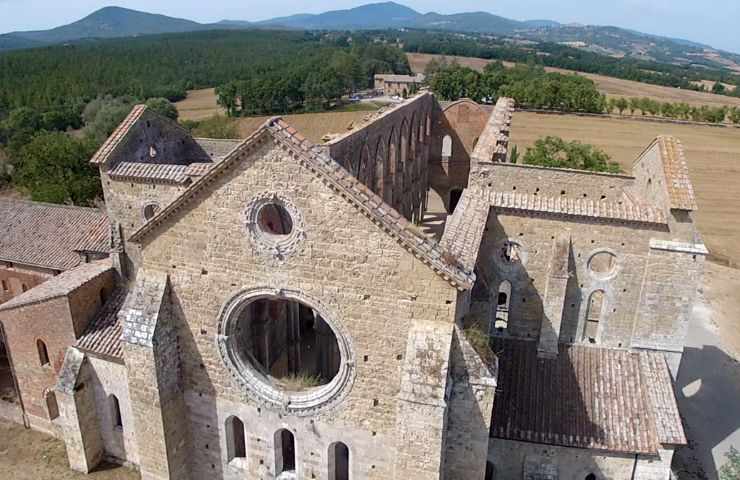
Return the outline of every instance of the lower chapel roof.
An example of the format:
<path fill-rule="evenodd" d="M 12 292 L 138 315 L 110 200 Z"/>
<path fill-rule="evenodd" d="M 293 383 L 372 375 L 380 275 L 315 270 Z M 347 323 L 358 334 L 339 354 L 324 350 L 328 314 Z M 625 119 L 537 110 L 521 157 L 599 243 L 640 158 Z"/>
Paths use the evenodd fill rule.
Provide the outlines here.
<path fill-rule="evenodd" d="M 77 347 L 82 350 L 98 354 L 107 357 L 119 359 L 123 359 L 123 354 L 120 340 L 122 332 L 121 324 L 118 319 L 118 314 L 123 304 L 127 294 L 125 289 L 119 289 L 113 293 L 102 308 L 88 325 L 82 336 L 78 339 Z"/>
<path fill-rule="evenodd" d="M 537 341 L 495 338 L 493 348 L 499 359 L 499 374 L 490 436 L 503 439 L 626 453 L 655 454 L 661 444 L 684 445 L 686 441 L 676 403 L 670 374 L 663 355 L 658 352 L 636 352 L 582 345 L 559 344 L 559 356 L 555 359 L 540 359 L 537 355 Z"/>
<path fill-rule="evenodd" d="M 80 264 L 82 260 L 80 253 L 89 252 L 109 254 L 110 230 L 107 216 L 101 211 L 97 209 L 67 206 L 17 200 L 0 200 L 0 260 L 21 264 L 59 270 L 68 270 Z"/>

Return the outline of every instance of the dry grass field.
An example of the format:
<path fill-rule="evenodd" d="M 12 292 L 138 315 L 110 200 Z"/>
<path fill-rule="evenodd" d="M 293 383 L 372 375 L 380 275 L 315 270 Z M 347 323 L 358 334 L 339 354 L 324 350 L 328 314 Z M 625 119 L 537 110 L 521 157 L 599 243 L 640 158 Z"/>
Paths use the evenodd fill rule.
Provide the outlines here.
<path fill-rule="evenodd" d="M 680 139 L 685 147 L 690 173 L 698 200 L 699 208 L 697 215 L 699 228 L 708 247 L 713 254 L 726 257 L 740 264 L 740 213 L 737 208 L 740 204 L 740 130 L 732 128 L 681 125 L 645 122 L 636 120 L 516 112 L 513 117 L 512 134 L 512 144 L 518 145 L 521 153 L 537 139 L 547 135 L 555 135 L 570 140 L 578 140 L 596 145 L 604 150 L 628 172 L 636 156 L 659 134 L 670 134 Z"/>
<path fill-rule="evenodd" d="M 594 80 L 599 90 L 608 96 L 619 97 L 648 97 L 663 102 L 684 102 L 694 106 L 706 105 L 715 107 L 724 105 L 735 106 L 740 106 L 740 98 L 729 97 L 703 92 L 698 92 L 648 84 L 598 75 L 547 67 L 547 71 L 566 73 L 575 73 Z M 491 61 L 477 58 L 435 55 L 427 54 L 411 54 L 407 54 L 412 71 L 416 73 L 423 73 L 427 64 L 434 58 L 445 58 L 449 61 L 453 60 L 462 65 L 478 70 L 482 70 Z M 502 62 L 508 67 L 515 65 L 510 62 Z"/>
<path fill-rule="evenodd" d="M 187 92 L 187 98 L 175 103 L 178 110 L 180 119 L 185 120 L 203 120 L 217 114 L 225 114 L 225 110 L 217 104 L 217 99 L 214 88 L 208 88 L 210 89 L 192 90 Z"/>
<path fill-rule="evenodd" d="M 359 122 L 371 112 L 365 111 L 359 111 L 355 112 L 340 112 L 314 113 L 287 115 L 283 116 L 284 120 L 303 134 L 306 138 L 315 143 L 320 143 L 323 136 L 328 133 L 342 133 L 347 131 L 353 122 Z M 257 129 L 263 123 L 270 118 L 268 115 L 261 117 L 251 117 L 241 118 L 237 120 L 239 125 L 239 133 L 241 137 L 246 137 Z"/>

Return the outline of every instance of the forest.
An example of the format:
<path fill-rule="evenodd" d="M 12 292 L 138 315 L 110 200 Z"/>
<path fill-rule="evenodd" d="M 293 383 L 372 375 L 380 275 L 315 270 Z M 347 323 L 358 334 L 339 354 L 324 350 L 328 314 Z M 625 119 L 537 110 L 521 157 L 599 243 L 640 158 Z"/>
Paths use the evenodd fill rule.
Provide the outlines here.
<path fill-rule="evenodd" d="M 404 53 L 396 47 L 373 43 L 370 37 L 346 34 L 268 31 L 208 31 L 88 42 L 4 53 L 0 55 L 0 186 L 11 184 L 35 200 L 59 203 L 91 204 L 99 194 L 97 172 L 87 164 L 88 159 L 136 103 L 144 102 L 164 114 L 176 118 L 177 112 L 170 102 L 184 98 L 188 89 L 217 87 L 220 101 L 231 115 L 281 113 L 303 109 L 316 111 L 327 108 L 345 93 L 369 86 L 375 73 L 409 73 L 409 67 Z"/>

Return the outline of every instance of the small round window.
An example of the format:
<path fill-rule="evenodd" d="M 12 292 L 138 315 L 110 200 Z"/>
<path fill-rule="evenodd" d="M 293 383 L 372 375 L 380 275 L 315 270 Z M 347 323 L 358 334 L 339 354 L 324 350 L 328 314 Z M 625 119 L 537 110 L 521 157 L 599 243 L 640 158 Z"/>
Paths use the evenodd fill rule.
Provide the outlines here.
<path fill-rule="evenodd" d="M 265 233 L 272 235 L 281 235 L 279 236 L 289 235 L 293 230 L 293 221 L 289 212 L 281 205 L 277 203 L 269 203 L 260 207 L 257 217 L 257 222 L 260 229 Z"/>
<path fill-rule="evenodd" d="M 255 251 L 280 261 L 299 250 L 305 237 L 303 218 L 297 207 L 288 198 L 268 191 L 253 198 L 248 204 L 244 212 L 246 225 L 249 236 Z"/>
<path fill-rule="evenodd" d="M 159 206 L 155 203 L 152 203 L 145 205 L 142 210 L 142 213 L 145 221 L 147 221 L 154 217 L 159 210 Z"/>
<path fill-rule="evenodd" d="M 614 274 L 617 267 L 616 256 L 608 251 L 601 251 L 592 255 L 588 263 L 588 268 L 591 273 L 598 278 L 607 278 Z"/>

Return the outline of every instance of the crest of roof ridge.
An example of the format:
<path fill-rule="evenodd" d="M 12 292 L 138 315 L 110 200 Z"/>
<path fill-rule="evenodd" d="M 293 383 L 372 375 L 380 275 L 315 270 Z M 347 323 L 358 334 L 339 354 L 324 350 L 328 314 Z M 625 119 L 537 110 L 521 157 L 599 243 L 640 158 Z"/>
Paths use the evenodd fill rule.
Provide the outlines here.
<path fill-rule="evenodd" d="M 471 289 L 475 278 L 473 271 L 465 268 L 459 259 L 444 252 L 435 241 L 415 230 L 410 222 L 328 155 L 323 148 L 312 143 L 280 117 L 272 117 L 205 174 L 195 181 L 169 204 L 131 235 L 130 240 L 134 242 L 140 242 L 166 220 L 193 200 L 197 193 L 235 165 L 249 152 L 264 141 L 265 136 L 271 137 L 285 150 L 307 166 L 313 173 L 321 177 L 329 187 L 338 192 L 345 199 L 387 233 L 396 239 L 402 246 L 444 279 L 460 289 Z"/>
<path fill-rule="evenodd" d="M 110 250 L 110 227 L 107 215 L 98 209 L 18 200 L 0 200 L 0 259 L 15 263 L 57 270 L 68 270 L 80 264 L 82 260 L 81 253 L 89 252 L 107 255 Z"/>
<path fill-rule="evenodd" d="M 131 111 L 101 146 L 91 159 L 89 163 L 98 164 L 104 164 L 113 151 L 118 147 L 129 132 L 131 128 L 142 116 L 147 109 L 146 105 L 140 104 L 134 106 Z"/>
<path fill-rule="evenodd" d="M 698 209 L 692 183 L 689 177 L 689 171 L 682 143 L 675 137 L 668 135 L 660 135 L 637 157 L 636 164 L 651 150 L 657 146 L 666 179 L 666 188 L 668 195 L 670 208 L 674 209 L 694 211 Z"/>

